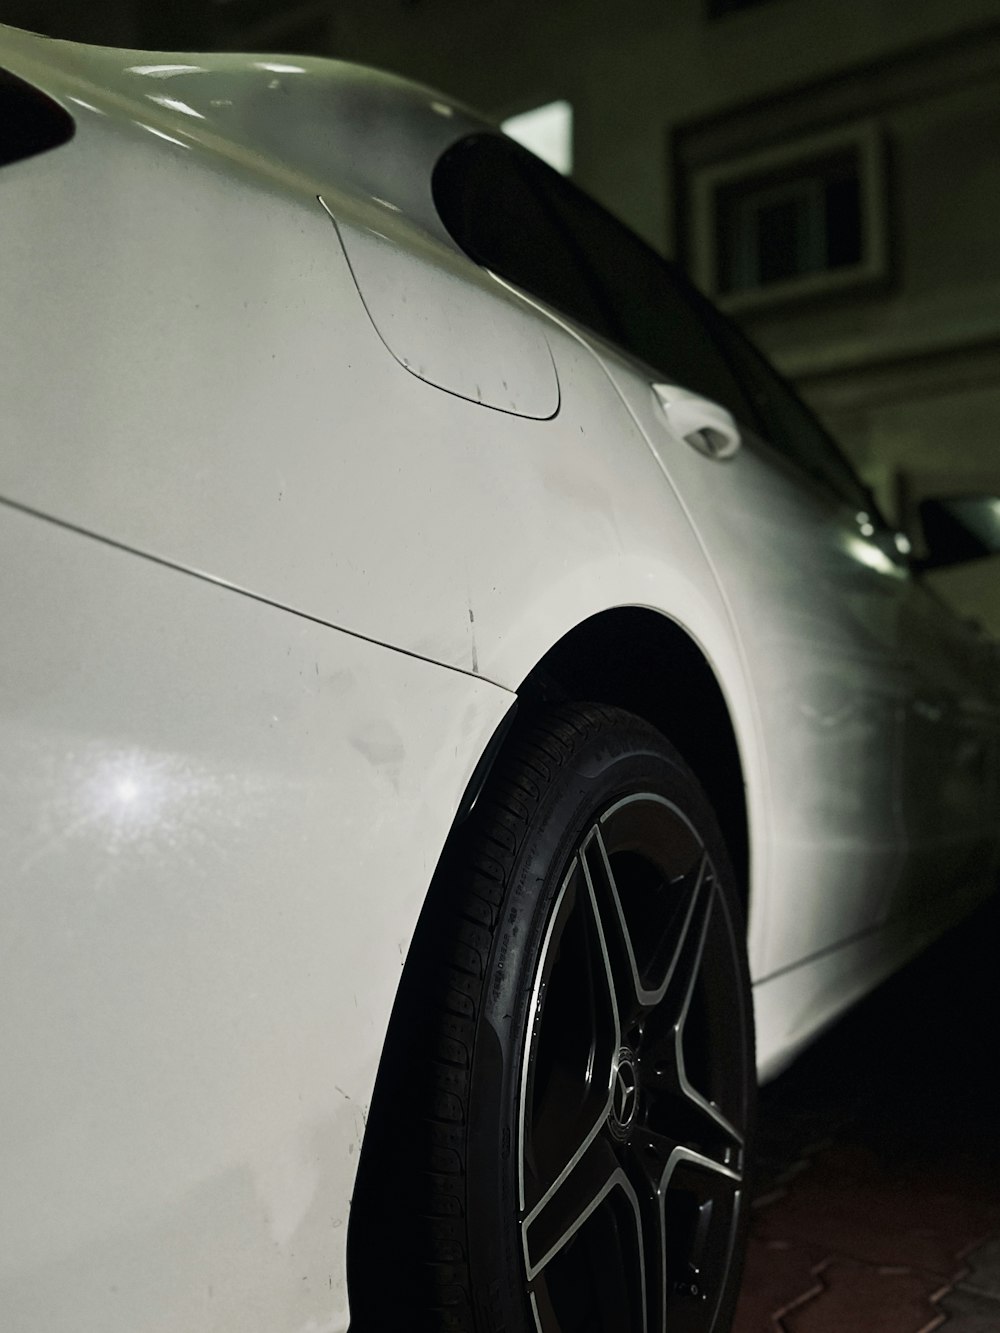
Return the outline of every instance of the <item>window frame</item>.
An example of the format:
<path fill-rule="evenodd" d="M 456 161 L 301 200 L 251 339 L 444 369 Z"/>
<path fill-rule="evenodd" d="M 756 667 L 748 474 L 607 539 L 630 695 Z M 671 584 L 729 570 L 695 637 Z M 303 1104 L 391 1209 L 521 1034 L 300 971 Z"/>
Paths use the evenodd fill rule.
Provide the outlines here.
<path fill-rule="evenodd" d="M 874 121 L 867 120 L 821 134 L 803 137 L 692 170 L 690 222 L 692 271 L 699 287 L 725 312 L 737 314 L 792 300 L 818 298 L 856 289 L 883 285 L 889 275 L 887 155 L 884 134 Z M 825 160 L 850 153 L 857 156 L 860 200 L 861 258 L 857 263 L 826 269 L 731 292 L 720 291 L 717 279 L 720 271 L 719 226 L 719 201 L 721 193 L 773 173 L 788 177 L 784 184 L 793 185 L 797 167 L 807 179 L 810 165 L 820 166 Z"/>

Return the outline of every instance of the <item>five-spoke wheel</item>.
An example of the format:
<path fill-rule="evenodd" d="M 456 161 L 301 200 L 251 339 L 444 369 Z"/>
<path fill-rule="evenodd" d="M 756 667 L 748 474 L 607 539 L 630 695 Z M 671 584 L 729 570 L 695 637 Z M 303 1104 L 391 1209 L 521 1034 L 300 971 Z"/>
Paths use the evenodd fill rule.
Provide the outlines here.
<path fill-rule="evenodd" d="M 584 834 L 559 887 L 549 919 L 532 995 L 530 1040 L 525 1049 L 519 1122 L 519 1209 L 527 1291 L 539 1333 L 593 1327 L 592 1299 L 579 1310 L 581 1292 L 592 1291 L 607 1310 L 602 1327 L 652 1331 L 712 1329 L 732 1254 L 742 1202 L 746 1124 L 745 1069 L 738 1025 L 726 1021 L 740 999 L 731 992 L 739 975 L 735 929 L 703 839 L 683 809 L 655 792 L 636 792 L 604 808 Z"/>

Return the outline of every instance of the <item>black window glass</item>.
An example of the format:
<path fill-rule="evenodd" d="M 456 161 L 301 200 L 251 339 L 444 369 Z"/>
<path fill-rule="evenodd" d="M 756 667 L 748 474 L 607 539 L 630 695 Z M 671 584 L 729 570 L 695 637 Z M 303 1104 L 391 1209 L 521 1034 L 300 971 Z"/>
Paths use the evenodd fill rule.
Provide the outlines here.
<path fill-rule="evenodd" d="M 707 6 L 708 18 L 717 18 L 729 13 L 752 7 L 765 2 L 765 0 L 708 0 Z"/>
<path fill-rule="evenodd" d="M 598 204 L 532 154 L 498 134 L 474 134 L 450 149 L 438 163 L 433 176 L 434 201 L 449 233 L 470 257 L 643 361 L 666 378 L 723 405 L 742 421 L 753 421 L 753 413 L 733 371 L 695 310 L 683 275 Z"/>
<path fill-rule="evenodd" d="M 811 274 L 831 271 L 859 264 L 864 257 L 859 155 L 853 149 L 800 164 L 789 170 L 745 178 L 719 188 L 716 198 L 717 289 L 723 293 L 749 290 Z"/>
<path fill-rule="evenodd" d="M 730 320 L 715 309 L 698 293 L 695 298 L 703 303 L 704 317 L 751 400 L 765 438 L 777 449 L 804 471 L 848 502 L 877 516 L 874 500 L 833 439 L 787 381 L 775 370 Z"/>
<path fill-rule="evenodd" d="M 825 184 L 826 248 L 827 267 L 832 269 L 859 263 L 863 256 L 860 178 L 855 168 L 836 178 L 827 180 Z"/>
<path fill-rule="evenodd" d="M 33 87 L 0 68 L 0 167 L 28 158 L 65 143 L 72 137 L 75 127 L 72 118 L 54 101 Z"/>
<path fill-rule="evenodd" d="M 739 331 L 693 285 L 678 267 L 655 253 L 630 230 L 564 178 L 516 144 L 497 135 L 479 134 L 462 141 L 443 156 L 434 173 L 433 190 L 439 213 L 453 238 L 473 259 L 639 358 L 666 378 L 723 405 L 814 480 L 858 507 L 873 508 L 869 495 L 829 435 L 797 395 Z"/>

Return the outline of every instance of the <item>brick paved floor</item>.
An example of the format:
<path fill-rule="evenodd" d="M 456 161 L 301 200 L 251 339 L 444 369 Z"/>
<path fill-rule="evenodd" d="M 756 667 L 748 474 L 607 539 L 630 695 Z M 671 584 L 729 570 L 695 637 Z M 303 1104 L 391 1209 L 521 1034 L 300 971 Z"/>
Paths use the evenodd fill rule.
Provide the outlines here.
<path fill-rule="evenodd" d="M 1000 1333 L 1000 906 L 999 899 L 862 1004 L 761 1094 L 760 1167 L 749 1253 L 735 1333 L 969 1333 Z"/>

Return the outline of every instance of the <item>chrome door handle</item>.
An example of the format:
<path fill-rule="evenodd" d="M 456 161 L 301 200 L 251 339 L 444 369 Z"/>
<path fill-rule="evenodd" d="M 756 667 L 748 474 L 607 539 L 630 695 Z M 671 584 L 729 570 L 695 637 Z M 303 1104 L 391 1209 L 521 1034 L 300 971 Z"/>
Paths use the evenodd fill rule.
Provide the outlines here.
<path fill-rule="evenodd" d="M 730 458 L 740 448 L 741 436 L 734 418 L 726 409 L 708 399 L 673 385 L 653 384 L 653 391 L 672 431 L 692 447 L 708 457 L 718 459 Z"/>

